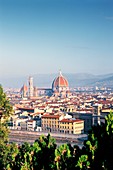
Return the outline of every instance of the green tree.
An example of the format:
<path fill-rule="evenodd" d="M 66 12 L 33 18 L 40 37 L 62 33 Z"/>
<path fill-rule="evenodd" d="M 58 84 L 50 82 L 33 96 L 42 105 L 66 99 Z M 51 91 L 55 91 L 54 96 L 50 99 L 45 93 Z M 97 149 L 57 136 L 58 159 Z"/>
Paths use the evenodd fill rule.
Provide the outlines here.
<path fill-rule="evenodd" d="M 55 152 L 56 146 L 55 139 L 50 136 L 50 134 L 46 135 L 48 136 L 41 135 L 38 140 L 36 140 L 35 144 L 34 142 L 33 150 L 34 154 L 33 155 L 33 166 L 34 170 L 40 169 L 41 170 L 41 169 L 46 170 L 51 170 L 55 169 L 55 165 L 54 161 L 55 157 Z"/>
<path fill-rule="evenodd" d="M 8 170 L 12 170 L 14 167 L 16 155 L 18 154 L 19 150 L 18 151 L 18 146 L 14 143 L 10 144 L 7 145 L 8 152 L 6 162 L 6 169 Z"/>
<path fill-rule="evenodd" d="M 9 101 L 6 96 L 6 95 L 3 91 L 3 89 L 1 85 L 0 86 L 0 144 L 6 142 L 7 142 L 8 138 L 8 131 L 9 133 L 7 126 L 7 122 L 10 116 L 13 112 L 13 109 Z"/>
<path fill-rule="evenodd" d="M 16 155 L 14 159 L 15 161 L 12 167 L 12 170 L 16 170 L 14 169 L 19 170 L 32 170 L 32 148 L 29 143 L 25 142 L 25 143 L 21 145 L 23 146 L 20 146 L 18 150 L 18 154 Z"/>
<path fill-rule="evenodd" d="M 74 166 L 73 161 L 73 155 L 74 149 L 72 148 L 70 144 L 64 144 L 60 146 L 55 150 L 55 159 L 57 170 L 63 170 L 67 169 L 65 170 L 73 169 L 74 168 L 73 164 Z"/>
<path fill-rule="evenodd" d="M 7 123 L 8 119 L 13 112 L 12 106 L 11 105 L 9 101 L 6 96 L 6 95 L 3 91 L 3 89 L 1 85 L 0 86 L 0 168 L 1 170 L 5 168 L 7 164 L 7 158 L 9 151 L 8 146 L 7 148 L 8 137 L 9 131 L 7 125 Z"/>
<path fill-rule="evenodd" d="M 104 139 L 104 148 L 105 146 L 104 153 L 104 164 L 105 168 L 109 170 L 113 169 L 113 112 L 111 111 L 110 110 L 110 114 L 107 115 L 105 119 L 105 125 L 106 131 L 104 132 L 106 132 L 104 136 L 105 136 Z"/>
<path fill-rule="evenodd" d="M 1 85 L 0 86 L 0 119 L 3 123 L 7 121 L 10 116 L 13 112 L 12 106 L 11 105 L 9 101 L 6 96 L 6 95 L 3 91 L 3 89 Z"/>
<path fill-rule="evenodd" d="M 76 167 L 79 167 L 80 170 L 87 170 L 89 168 L 90 164 L 90 162 L 88 160 L 88 156 L 86 155 L 81 155 L 79 158 L 78 162 L 77 163 Z"/>

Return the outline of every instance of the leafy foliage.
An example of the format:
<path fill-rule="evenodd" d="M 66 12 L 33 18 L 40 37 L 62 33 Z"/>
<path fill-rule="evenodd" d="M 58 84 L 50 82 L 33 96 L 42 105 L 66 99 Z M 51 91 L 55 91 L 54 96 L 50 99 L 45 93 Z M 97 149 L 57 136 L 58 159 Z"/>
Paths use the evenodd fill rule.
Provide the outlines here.
<path fill-rule="evenodd" d="M 81 158 L 80 156 L 77 164 L 76 167 L 78 167 L 83 170 L 87 170 L 89 168 L 90 164 L 90 162 L 88 160 L 88 156 L 86 155 L 81 155 Z"/>
<path fill-rule="evenodd" d="M 57 169 L 60 170 L 61 168 L 64 169 L 68 168 L 69 159 L 71 156 L 71 152 L 68 145 L 66 144 L 61 145 L 60 147 L 55 150 L 55 158 Z"/>
<path fill-rule="evenodd" d="M 19 147 L 19 151 L 15 158 L 14 166 L 11 168 L 15 170 L 16 169 L 17 170 L 21 170 L 19 169 L 24 170 L 31 170 L 32 168 L 32 151 L 30 145 L 31 144 L 25 143 L 23 145 Z"/>
<path fill-rule="evenodd" d="M 0 86 L 0 119 L 2 119 L 3 118 L 5 122 L 6 122 L 9 117 L 13 112 L 12 106 L 11 105 L 9 101 L 6 96 L 6 95 L 3 91 L 3 89 L 1 85 Z"/>
<path fill-rule="evenodd" d="M 8 135 L 9 131 L 7 127 L 7 121 L 9 117 L 13 112 L 12 105 L 11 107 L 10 103 L 7 98 L 5 92 L 4 94 L 3 89 L 0 85 L 0 168 L 1 170 L 4 169 L 4 166 L 7 167 L 7 163 L 8 155 L 10 150 L 8 146 L 7 145 L 8 139 Z"/>
<path fill-rule="evenodd" d="M 35 143 L 34 147 L 33 148 L 34 152 L 33 159 L 33 165 L 34 169 L 39 169 L 50 170 L 55 168 L 54 160 L 55 158 L 55 152 L 56 146 L 55 139 L 53 139 L 50 135 L 49 133 L 47 136 L 48 137 L 42 136 L 44 135 L 40 136 L 40 137 Z M 37 145 L 37 149 L 36 147 Z"/>

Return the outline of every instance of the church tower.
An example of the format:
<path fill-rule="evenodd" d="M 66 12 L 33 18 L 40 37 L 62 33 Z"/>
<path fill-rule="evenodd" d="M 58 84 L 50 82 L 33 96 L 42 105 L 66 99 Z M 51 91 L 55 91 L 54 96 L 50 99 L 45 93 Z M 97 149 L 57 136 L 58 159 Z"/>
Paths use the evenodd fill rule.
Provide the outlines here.
<path fill-rule="evenodd" d="M 33 97 L 34 90 L 33 85 L 33 77 L 29 77 L 28 84 L 29 82 L 29 97 Z"/>

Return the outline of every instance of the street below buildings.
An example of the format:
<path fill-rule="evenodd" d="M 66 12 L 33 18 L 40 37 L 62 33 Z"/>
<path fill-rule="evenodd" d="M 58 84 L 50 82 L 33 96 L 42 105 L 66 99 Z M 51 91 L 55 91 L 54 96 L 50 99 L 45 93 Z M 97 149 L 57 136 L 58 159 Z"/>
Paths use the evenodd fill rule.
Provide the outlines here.
<path fill-rule="evenodd" d="M 46 136 L 49 134 L 46 132 L 38 132 L 26 131 L 14 130 L 10 130 L 9 138 L 9 142 L 13 143 L 11 142 L 13 142 L 17 143 L 21 145 L 22 143 L 27 142 L 31 144 L 33 144 L 35 140 L 36 140 L 42 135 Z M 87 139 L 87 135 L 85 134 L 76 135 L 68 134 L 54 133 L 50 133 L 50 134 L 54 139 L 55 137 L 56 143 L 58 146 L 65 143 L 70 143 L 73 147 L 73 145 L 77 145 L 81 147 L 83 146 L 83 141 Z"/>

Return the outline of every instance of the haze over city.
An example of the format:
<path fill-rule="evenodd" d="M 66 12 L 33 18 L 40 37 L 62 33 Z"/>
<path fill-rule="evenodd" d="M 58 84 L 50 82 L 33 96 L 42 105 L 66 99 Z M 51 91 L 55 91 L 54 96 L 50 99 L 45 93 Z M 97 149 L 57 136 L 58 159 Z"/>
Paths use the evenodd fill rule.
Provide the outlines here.
<path fill-rule="evenodd" d="M 104 74 L 113 73 L 113 0 L 78 0 L 80 1 L 72 0 L 14 0 L 0 0 L 0 58 L 1 62 L 0 69 L 0 78 L 7 77 L 33 75 L 33 74 L 46 73 L 50 74 L 53 73 L 57 73 L 60 68 L 63 73 L 82 73 L 82 72 L 94 74 Z"/>

